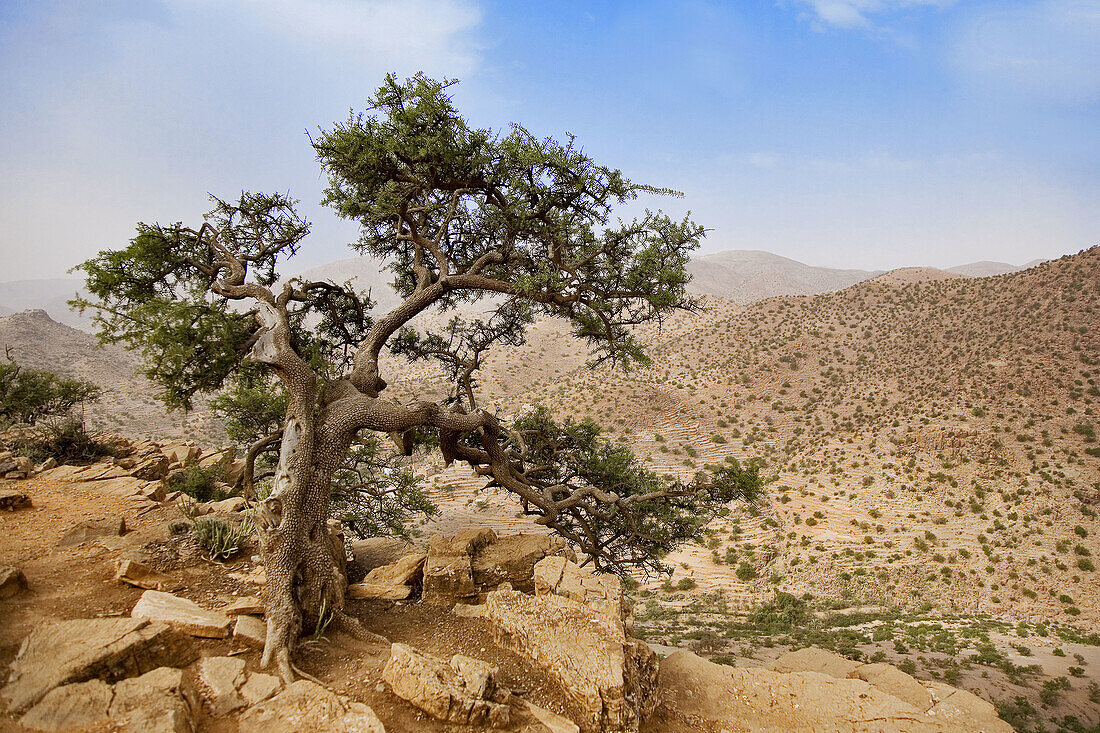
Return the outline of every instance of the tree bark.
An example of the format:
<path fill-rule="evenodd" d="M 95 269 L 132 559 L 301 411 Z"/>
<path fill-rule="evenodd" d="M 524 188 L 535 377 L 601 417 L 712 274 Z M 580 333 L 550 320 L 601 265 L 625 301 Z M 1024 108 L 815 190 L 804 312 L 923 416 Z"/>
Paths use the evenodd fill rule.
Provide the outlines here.
<path fill-rule="evenodd" d="M 342 614 L 347 583 L 344 567 L 345 552 L 342 542 L 331 539 L 328 527 L 330 480 L 339 461 L 331 458 L 339 452 L 330 445 L 318 451 L 313 420 L 291 416 L 286 423 L 271 495 L 261 503 L 257 522 L 266 571 L 265 599 L 267 634 L 262 665 L 266 667 L 274 661 L 280 675 L 289 683 L 295 679 L 291 659 L 299 637 L 323 625 L 348 626 L 352 621 Z"/>

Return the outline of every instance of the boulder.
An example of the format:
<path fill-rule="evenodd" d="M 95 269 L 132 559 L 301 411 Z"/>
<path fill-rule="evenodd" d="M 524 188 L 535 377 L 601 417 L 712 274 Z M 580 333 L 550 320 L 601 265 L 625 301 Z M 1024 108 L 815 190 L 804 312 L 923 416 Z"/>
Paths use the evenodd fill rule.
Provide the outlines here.
<path fill-rule="evenodd" d="M 194 464 L 198 459 L 202 452 L 200 448 L 193 444 L 181 442 L 174 442 L 166 445 L 161 448 L 162 454 L 173 464 L 177 464 L 185 467 Z"/>
<path fill-rule="evenodd" d="M 96 490 L 115 496 L 122 497 L 138 496 L 159 502 L 165 500 L 167 494 L 163 481 L 148 481 L 126 475 L 120 477 L 109 478 L 98 481 L 95 485 Z"/>
<path fill-rule="evenodd" d="M 13 458 L 16 468 L 14 469 L 29 477 L 35 473 L 35 466 L 32 460 L 25 456 L 16 456 Z"/>
<path fill-rule="evenodd" d="M 539 595 L 555 595 L 565 597 L 582 603 L 597 611 L 622 619 L 627 618 L 627 608 L 624 602 L 621 581 L 617 576 L 610 574 L 594 574 L 561 556 L 549 556 L 535 564 L 533 582 L 535 593 Z"/>
<path fill-rule="evenodd" d="M 272 675 L 261 673 L 253 673 L 248 676 L 247 682 L 241 686 L 239 691 L 242 697 L 249 706 L 260 703 L 274 695 L 282 688 L 282 682 L 280 678 Z"/>
<path fill-rule="evenodd" d="M 69 530 L 57 543 L 57 547 L 68 547 L 86 543 L 104 537 L 120 536 L 126 532 L 125 520 L 120 517 L 103 519 L 80 523 Z"/>
<path fill-rule="evenodd" d="M 205 609 L 191 601 L 168 593 L 155 590 L 147 590 L 141 597 L 130 613 L 132 617 L 164 622 L 179 630 L 196 637 L 223 638 L 229 636 L 229 618 L 222 613 Z"/>
<path fill-rule="evenodd" d="M 423 600 L 428 603 L 450 605 L 477 595 L 477 589 L 473 581 L 471 556 L 496 540 L 496 534 L 490 528 L 476 528 L 449 535 L 435 535 L 430 539 L 428 553 L 423 572 Z"/>
<path fill-rule="evenodd" d="M 0 600 L 8 599 L 25 592 L 28 590 L 28 584 L 24 573 L 19 569 L 12 566 L 0 566 Z"/>
<path fill-rule="evenodd" d="M 927 711 L 933 704 L 932 694 L 914 678 L 891 665 L 880 663 L 860 665 L 847 676 L 866 681 L 876 688 L 910 704 L 922 711 Z"/>
<path fill-rule="evenodd" d="M 24 493 L 20 491 L 9 489 L 0 489 L 0 510 L 13 511 L 32 507 L 31 499 Z"/>
<path fill-rule="evenodd" d="M 192 713 L 198 708 L 198 697 L 187 674 L 180 668 L 161 667 L 138 677 L 122 680 L 114 685 L 114 696 L 110 707 L 109 716 L 112 722 L 121 722 L 124 718 L 129 725 L 124 729 L 135 732 L 168 733 L 189 733 L 192 729 Z"/>
<path fill-rule="evenodd" d="M 249 506 L 247 500 L 242 497 L 238 496 L 218 501 L 207 502 L 205 506 L 209 513 L 220 514 L 227 514 L 240 512 L 246 510 Z"/>
<path fill-rule="evenodd" d="M 371 708 L 338 695 L 311 681 L 299 680 L 285 688 L 280 694 L 246 711 L 238 720 L 239 733 L 299 733 L 303 731 L 323 731 L 335 733 L 385 733 L 385 728 Z"/>
<path fill-rule="evenodd" d="M 465 554 L 433 554 L 429 552 L 423 568 L 423 584 L 422 598 L 424 602 L 439 605 L 451 605 L 477 595 L 477 589 L 473 582 L 470 556 Z"/>
<path fill-rule="evenodd" d="M 353 558 L 363 572 L 368 573 L 377 567 L 394 563 L 406 555 L 416 554 L 421 551 L 413 544 L 403 539 L 391 537 L 373 537 L 351 542 L 350 547 Z"/>
<path fill-rule="evenodd" d="M 129 469 L 130 475 L 137 478 L 148 481 L 156 481 L 165 479 L 168 473 L 170 462 L 168 458 L 164 455 L 154 454 L 137 463 Z"/>
<path fill-rule="evenodd" d="M 501 537 L 480 549 L 473 557 L 471 565 L 474 584 L 482 591 L 494 589 L 505 582 L 511 583 L 514 589 L 526 592 L 534 592 L 533 574 L 536 563 L 549 556 L 558 556 L 575 562 L 575 554 L 563 538 L 546 535 L 530 534 L 516 534 Z"/>
<path fill-rule="evenodd" d="M 937 715 L 930 715 L 862 680 L 836 677 L 811 671 L 785 673 L 759 668 L 736 668 L 712 663 L 682 649 L 661 661 L 660 684 L 662 699 L 651 724 L 666 733 L 683 733 L 700 730 L 770 730 L 806 733 L 860 731 L 864 733 L 960 733 L 974 730 L 1007 732 L 1008 728 L 961 725 Z"/>
<path fill-rule="evenodd" d="M 473 528 L 450 535 L 434 535 L 429 542 L 429 554 L 444 555 L 473 555 L 486 546 L 496 541 L 498 537 L 491 528 Z"/>
<path fill-rule="evenodd" d="M 499 590 L 488 594 L 485 605 L 490 631 L 498 643 L 525 656 L 559 682 L 584 713 L 578 723 L 584 731 L 635 731 L 657 703 L 656 689 L 658 666 L 656 655 L 648 646 L 627 636 L 623 622 L 618 616 L 600 612 L 576 600 L 556 595 L 530 596 L 512 590 Z"/>
<path fill-rule="evenodd" d="M 110 682 L 140 675 L 161 666 L 184 666 L 194 660 L 197 655 L 189 639 L 164 623 L 152 623 L 145 619 L 105 618 L 42 623 L 29 633 L 12 665 L 8 683 L 0 692 L 0 697 L 10 712 L 22 712 L 41 700 L 48 692 L 62 685 L 97 678 Z"/>
<path fill-rule="evenodd" d="M 838 678 L 846 678 L 862 664 L 828 651 L 813 647 L 809 647 L 784 654 L 771 663 L 768 668 L 778 672 L 815 672 Z"/>
<path fill-rule="evenodd" d="M 427 556 L 422 553 L 403 557 L 393 564 L 384 565 L 371 570 L 361 583 L 348 585 L 348 596 L 355 599 L 374 598 L 393 600 L 404 600 L 411 596 L 417 586 L 421 585 L 424 564 Z"/>
<path fill-rule="evenodd" d="M 496 682 L 497 670 L 486 662 L 456 654 L 449 664 L 420 652 L 404 644 L 393 643 L 389 657 L 382 671 L 382 678 L 396 695 L 437 719 L 470 726 L 500 728 L 509 727 L 511 692 Z"/>

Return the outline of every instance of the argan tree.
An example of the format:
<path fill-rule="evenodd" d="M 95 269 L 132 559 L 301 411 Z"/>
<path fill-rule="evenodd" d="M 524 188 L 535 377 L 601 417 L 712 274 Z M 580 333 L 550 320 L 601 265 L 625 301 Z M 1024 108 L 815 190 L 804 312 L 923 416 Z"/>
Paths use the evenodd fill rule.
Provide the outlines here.
<path fill-rule="evenodd" d="M 490 484 L 514 492 L 534 520 L 565 537 L 598 568 L 622 572 L 634 567 L 659 570 L 663 554 L 697 536 L 719 505 L 753 495 L 760 487 L 756 469 L 727 464 L 683 481 L 650 473 L 625 448 L 609 444 L 591 422 L 559 424 L 543 409 L 506 424 L 478 401 L 477 373 L 492 346 L 522 343 L 526 327 L 541 315 L 566 319 L 596 362 L 646 363 L 634 327 L 658 322 L 675 310 L 696 307 L 685 293 L 685 264 L 704 232 L 697 224 L 650 211 L 629 222 L 613 219 L 613 208 L 642 194 L 674 193 L 630 182 L 617 170 L 597 165 L 573 143 L 537 138 L 518 125 L 506 133 L 470 127 L 453 106 L 445 84 L 418 75 L 404 82 L 388 77 L 367 109 L 311 140 L 329 182 L 323 202 L 361 226 L 356 250 L 386 262 L 402 302 L 389 312 L 376 314 L 368 297 L 348 284 L 279 279 L 278 266 L 297 252 L 309 229 L 287 196 L 245 193 L 235 202 L 213 199 L 214 207 L 200 226 L 140 224 L 128 248 L 104 252 L 83 264 L 102 336 L 140 349 L 167 405 L 186 408 L 196 394 L 218 390 L 242 373 L 266 370 L 276 375 L 287 396 L 272 491 L 258 506 L 258 529 L 266 570 L 267 637 L 263 660 L 291 680 L 294 643 L 326 615 L 354 633 L 362 628 L 343 611 L 346 580 L 338 568 L 326 528 L 334 488 L 347 456 L 364 434 L 389 435 L 406 455 L 420 445 L 437 446 L 446 462 L 465 461 Z M 448 399 L 401 402 L 388 397 L 379 358 L 385 350 L 414 359 L 438 359 L 453 384 Z M 409 324 L 430 309 L 458 314 L 436 331 L 417 331 Z"/>

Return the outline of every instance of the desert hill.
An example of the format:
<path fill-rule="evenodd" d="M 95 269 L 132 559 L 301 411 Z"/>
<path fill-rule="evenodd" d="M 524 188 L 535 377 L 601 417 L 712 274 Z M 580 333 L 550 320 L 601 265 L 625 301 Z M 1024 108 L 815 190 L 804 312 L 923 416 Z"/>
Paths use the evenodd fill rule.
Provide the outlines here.
<path fill-rule="evenodd" d="M 624 374 L 610 370 L 573 373 L 560 383 L 516 400 L 543 403 L 560 413 L 595 416 L 659 467 L 688 474 L 701 464 L 760 456 L 776 475 L 771 502 L 750 515 L 715 528 L 713 545 L 684 555 L 699 581 L 738 586 L 734 570 L 748 560 L 759 583 L 820 596 L 897 603 L 934 600 L 948 607 L 1036 613 L 1100 628 L 1100 596 L 1092 566 L 1100 548 L 1096 513 L 1100 476 L 1094 430 L 1100 345 L 1095 329 L 1100 289 L 1100 249 L 1094 249 L 1025 271 L 986 279 L 946 279 L 897 284 L 872 281 L 829 295 L 770 299 L 718 320 L 701 314 L 696 327 L 656 347 L 654 368 Z"/>
<path fill-rule="evenodd" d="M 720 297 L 741 304 L 749 303 L 763 298 L 781 295 L 811 294 L 841 289 L 875 276 L 880 272 L 861 270 L 848 270 L 810 266 L 792 259 L 757 250 L 729 250 L 693 258 L 686 270 L 693 276 L 689 287 L 693 292 Z"/>
<path fill-rule="evenodd" d="M 0 349 L 11 347 L 13 357 L 18 364 L 33 368 L 45 369 L 67 376 L 87 380 L 103 388 L 104 393 L 100 401 L 85 405 L 85 417 L 90 428 L 110 430 L 121 428 L 131 435 L 171 438 L 193 438 L 208 443 L 224 440 L 224 429 L 201 404 L 191 414 L 169 413 L 154 399 L 155 387 L 140 372 L 140 356 L 117 345 L 100 346 L 93 335 L 56 321 L 43 310 L 29 310 L 0 318 Z"/>
<path fill-rule="evenodd" d="M 77 329 L 90 330 L 91 324 L 90 313 L 80 314 L 68 308 L 68 301 L 78 294 L 87 294 L 83 287 L 83 281 L 77 278 L 53 278 L 11 281 L 0 283 L 0 315 L 7 315 L 25 310 L 44 310 L 56 321 Z"/>

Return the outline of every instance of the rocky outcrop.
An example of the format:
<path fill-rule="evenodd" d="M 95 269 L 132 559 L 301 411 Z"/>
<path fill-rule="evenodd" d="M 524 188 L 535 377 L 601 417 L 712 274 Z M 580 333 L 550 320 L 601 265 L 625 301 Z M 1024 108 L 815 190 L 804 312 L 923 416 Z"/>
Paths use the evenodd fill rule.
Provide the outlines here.
<path fill-rule="evenodd" d="M 105 618 L 42 623 L 28 635 L 12 665 L 8 683 L 0 692 L 0 697 L 9 711 L 22 712 L 38 702 L 53 689 L 63 685 L 97 678 L 108 683 L 140 675 L 162 666 L 183 666 L 194 660 L 197 655 L 188 638 L 163 623 L 153 623 L 145 619 Z"/>
<path fill-rule="evenodd" d="M 123 680 L 112 686 L 97 679 L 55 688 L 21 718 L 20 723 L 24 728 L 43 731 L 66 731 L 75 729 L 116 730 L 138 733 L 190 733 L 196 697 L 187 677 L 181 669 L 162 667 L 138 677 Z"/>
<path fill-rule="evenodd" d="M 539 561 L 533 568 L 533 583 L 535 593 L 539 595 L 556 595 L 578 601 L 598 612 L 625 620 L 628 616 L 620 579 L 616 576 L 609 574 L 593 574 L 562 556 L 551 556 Z"/>
<path fill-rule="evenodd" d="M 482 661 L 461 655 L 454 655 L 449 664 L 400 643 L 393 643 L 389 657 L 382 671 L 382 678 L 396 695 L 437 719 L 482 728 L 504 728 L 509 726 L 511 717 L 510 704 L 512 696 L 509 690 L 497 683 L 497 669 Z"/>
<path fill-rule="evenodd" d="M 734 668 L 706 661 L 687 651 L 679 651 L 662 660 L 660 674 L 661 702 L 655 714 L 654 726 L 669 733 L 683 733 L 700 730 L 778 730 L 806 733 L 863 731 L 867 733 L 959 733 L 978 730 L 996 733 L 1009 733 L 1012 728 L 984 708 L 980 717 L 952 717 L 948 712 L 947 699 L 924 709 L 862 679 L 836 676 L 813 670 L 781 672 L 775 670 Z M 804 667 L 811 655 L 837 672 L 840 657 L 814 649 L 812 654 L 804 654 L 793 661 Z M 949 688 L 969 701 L 973 695 Z M 883 670 L 872 670 L 868 676 L 876 677 Z M 896 679 L 886 682 L 889 689 Z"/>
<path fill-rule="evenodd" d="M 239 717 L 238 726 L 239 733 L 300 733 L 304 731 L 323 731 L 335 733 L 385 733 L 385 727 L 371 708 L 334 693 L 308 680 L 299 680 L 290 685 L 279 694 L 267 701 L 251 708 Z"/>
<path fill-rule="evenodd" d="M 431 538 L 423 572 L 423 600 L 428 603 L 443 605 L 451 605 L 477 596 L 477 590 L 473 581 L 471 556 L 479 550 L 497 539 L 492 529 L 471 529 L 452 535 L 436 535 Z"/>
<path fill-rule="evenodd" d="M 648 646 L 627 636 L 622 620 L 617 616 L 597 611 L 581 602 L 557 595 L 531 596 L 516 591 L 499 590 L 489 594 L 486 600 L 486 615 L 491 632 L 498 643 L 525 656 L 558 681 L 583 712 L 583 719 L 576 721 L 585 732 L 635 731 L 654 707 L 658 668 L 656 655 Z"/>

